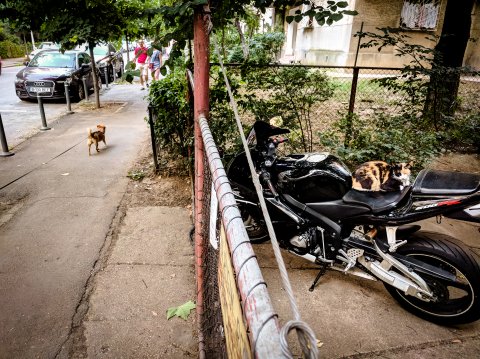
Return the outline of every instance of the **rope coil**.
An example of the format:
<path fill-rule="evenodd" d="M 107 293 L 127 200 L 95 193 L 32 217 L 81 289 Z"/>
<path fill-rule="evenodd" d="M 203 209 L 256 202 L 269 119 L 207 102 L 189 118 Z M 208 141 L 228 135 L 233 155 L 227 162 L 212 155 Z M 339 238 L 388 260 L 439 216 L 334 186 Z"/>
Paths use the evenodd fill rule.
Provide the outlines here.
<path fill-rule="evenodd" d="M 287 322 L 281 330 L 281 348 L 284 355 L 288 358 L 294 358 L 287 341 L 288 333 L 295 328 L 302 351 L 305 358 L 318 358 L 318 354 L 317 341 L 315 335 L 311 329 L 306 323 L 302 322 L 298 307 L 294 297 L 293 292 L 285 265 L 281 253 L 280 247 L 277 240 L 266 205 L 263 195 L 263 189 L 260 183 L 259 178 L 254 166 L 244 133 L 237 106 L 226 72 L 216 39 L 215 35 L 211 34 L 215 51 L 217 55 L 224 78 L 233 111 L 244 149 L 252 176 L 253 183 L 256 190 L 267 227 L 275 257 L 278 265 L 283 285 L 291 306 L 292 312 L 295 320 Z"/>

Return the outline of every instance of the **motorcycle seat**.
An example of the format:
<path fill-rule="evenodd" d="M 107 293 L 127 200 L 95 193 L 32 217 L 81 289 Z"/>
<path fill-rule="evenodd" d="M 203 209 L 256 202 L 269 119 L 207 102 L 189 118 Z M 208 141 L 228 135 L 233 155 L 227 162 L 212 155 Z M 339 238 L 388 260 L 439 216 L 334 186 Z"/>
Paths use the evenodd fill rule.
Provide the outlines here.
<path fill-rule="evenodd" d="M 373 214 L 375 214 L 391 210 L 397 206 L 407 195 L 411 190 L 412 186 L 406 186 L 403 190 L 399 191 L 385 192 L 381 191 L 377 192 L 367 191 L 360 191 L 352 189 L 346 193 L 342 199 L 346 203 L 367 206 L 371 210 Z"/>
<path fill-rule="evenodd" d="M 480 190 L 480 175 L 478 174 L 445 171 L 426 169 L 422 169 L 416 178 L 413 187 L 413 195 L 470 195 Z"/>

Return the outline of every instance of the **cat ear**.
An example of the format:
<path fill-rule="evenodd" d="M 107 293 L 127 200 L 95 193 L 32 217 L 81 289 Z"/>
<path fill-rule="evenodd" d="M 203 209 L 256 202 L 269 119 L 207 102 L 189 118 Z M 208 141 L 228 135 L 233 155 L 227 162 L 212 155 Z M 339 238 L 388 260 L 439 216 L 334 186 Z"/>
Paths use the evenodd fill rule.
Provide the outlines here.
<path fill-rule="evenodd" d="M 414 165 L 414 161 L 411 161 L 407 163 L 406 166 L 408 168 L 412 168 Z"/>

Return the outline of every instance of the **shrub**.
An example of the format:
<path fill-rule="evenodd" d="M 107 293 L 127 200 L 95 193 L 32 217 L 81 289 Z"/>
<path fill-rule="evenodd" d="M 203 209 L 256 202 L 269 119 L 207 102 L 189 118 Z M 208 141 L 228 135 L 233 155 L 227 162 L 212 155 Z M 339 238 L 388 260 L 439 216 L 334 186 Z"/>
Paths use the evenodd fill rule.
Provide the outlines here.
<path fill-rule="evenodd" d="M 0 41 L 0 56 L 3 58 L 13 58 L 24 57 L 25 55 L 25 51 L 23 46 L 19 44 L 15 43 L 10 40 Z"/>
<path fill-rule="evenodd" d="M 292 130 L 296 133 L 296 141 L 290 142 L 290 147 L 294 150 L 312 151 L 313 147 L 312 107 L 320 102 L 325 101 L 333 95 L 334 85 L 323 71 L 299 66 L 285 67 L 269 66 L 267 67 L 250 67 L 243 69 L 243 79 L 246 83 L 246 92 L 240 103 L 244 109 L 252 112 L 257 120 L 269 121 L 273 117 L 281 117 L 281 126 L 285 126 Z"/>
<path fill-rule="evenodd" d="M 341 158 L 352 168 L 364 162 L 375 160 L 383 160 L 390 163 L 413 161 L 416 169 L 422 168 L 438 151 L 439 142 L 435 134 L 418 127 L 414 118 L 407 116 L 390 116 L 383 114 L 377 114 L 368 119 L 361 118 L 354 114 L 337 122 L 329 129 L 320 134 L 320 141 L 325 149 L 336 154 Z M 352 125 L 351 139 L 346 145 L 342 136 L 346 131 L 347 123 Z"/>

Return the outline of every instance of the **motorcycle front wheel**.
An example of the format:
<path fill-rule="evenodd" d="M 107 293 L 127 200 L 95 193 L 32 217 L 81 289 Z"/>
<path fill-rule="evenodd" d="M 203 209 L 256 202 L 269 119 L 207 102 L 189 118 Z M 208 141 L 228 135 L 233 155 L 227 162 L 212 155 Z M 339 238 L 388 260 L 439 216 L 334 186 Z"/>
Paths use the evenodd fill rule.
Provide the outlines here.
<path fill-rule="evenodd" d="M 263 243 L 269 239 L 268 232 L 265 225 L 261 219 L 255 218 L 258 216 L 253 215 L 249 209 L 249 206 L 244 204 L 240 203 L 238 205 L 242 218 L 245 227 L 251 243 L 255 244 L 256 243 Z"/>
<path fill-rule="evenodd" d="M 428 264 L 438 267 L 455 275 L 456 279 L 455 283 L 445 281 L 425 274 L 420 274 L 435 295 L 435 300 L 427 302 L 408 295 L 389 285 L 385 284 L 387 290 L 405 309 L 422 318 L 438 324 L 447 325 L 453 325 L 469 323 L 480 319 L 480 279 L 480 262 L 478 256 L 459 241 L 447 235 L 431 232 L 416 232 L 408 239 L 408 243 L 398 248 L 397 252 L 402 255 L 411 256 Z"/>

